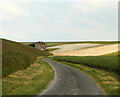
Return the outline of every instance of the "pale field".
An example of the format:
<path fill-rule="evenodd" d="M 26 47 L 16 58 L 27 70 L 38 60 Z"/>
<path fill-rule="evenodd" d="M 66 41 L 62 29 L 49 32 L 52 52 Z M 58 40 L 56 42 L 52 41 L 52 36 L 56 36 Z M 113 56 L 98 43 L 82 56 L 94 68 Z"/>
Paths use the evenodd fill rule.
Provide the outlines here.
<path fill-rule="evenodd" d="M 106 54 L 115 52 L 120 51 L 120 49 L 118 49 L 118 45 L 120 48 L 120 44 L 111 44 L 107 45 L 93 44 L 84 43 L 80 44 L 70 44 L 57 46 L 49 47 L 50 48 L 60 48 L 51 52 L 56 56 L 97 56 Z"/>

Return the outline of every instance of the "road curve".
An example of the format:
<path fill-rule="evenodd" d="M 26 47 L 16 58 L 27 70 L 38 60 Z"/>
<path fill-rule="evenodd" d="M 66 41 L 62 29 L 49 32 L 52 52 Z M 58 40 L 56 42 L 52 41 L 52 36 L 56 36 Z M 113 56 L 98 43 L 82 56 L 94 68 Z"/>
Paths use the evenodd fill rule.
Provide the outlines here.
<path fill-rule="evenodd" d="M 87 75 L 81 72 L 80 71 L 66 65 L 52 61 L 51 61 L 48 59 L 43 59 L 43 61 L 47 62 L 54 68 L 55 72 L 55 78 L 54 80 L 48 88 L 42 93 L 39 95 L 104 95 L 104 93 L 101 89 L 96 83 L 96 82 Z"/>

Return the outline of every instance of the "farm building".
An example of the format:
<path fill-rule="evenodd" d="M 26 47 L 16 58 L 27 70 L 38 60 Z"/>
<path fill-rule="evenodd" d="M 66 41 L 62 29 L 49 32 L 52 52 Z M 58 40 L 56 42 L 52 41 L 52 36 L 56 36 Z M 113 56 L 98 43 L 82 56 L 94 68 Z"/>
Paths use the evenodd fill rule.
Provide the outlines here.
<path fill-rule="evenodd" d="M 44 50 L 45 52 L 46 48 L 46 44 L 44 42 L 40 41 L 32 44 L 29 44 L 29 46 L 35 47 L 41 50 Z"/>

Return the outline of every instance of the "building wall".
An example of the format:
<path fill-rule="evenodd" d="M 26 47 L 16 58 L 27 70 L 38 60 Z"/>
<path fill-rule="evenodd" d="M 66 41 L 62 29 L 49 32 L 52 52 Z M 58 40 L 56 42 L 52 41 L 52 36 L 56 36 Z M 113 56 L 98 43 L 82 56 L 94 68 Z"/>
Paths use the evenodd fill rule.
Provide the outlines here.
<path fill-rule="evenodd" d="M 46 50 L 46 45 L 44 44 L 35 43 L 35 47 L 41 50 Z"/>

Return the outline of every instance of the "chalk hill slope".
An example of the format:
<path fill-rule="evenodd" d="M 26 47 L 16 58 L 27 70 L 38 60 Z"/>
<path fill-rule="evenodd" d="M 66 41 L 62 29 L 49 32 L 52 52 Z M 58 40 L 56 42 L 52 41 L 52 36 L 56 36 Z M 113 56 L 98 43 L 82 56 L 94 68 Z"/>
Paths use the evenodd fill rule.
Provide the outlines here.
<path fill-rule="evenodd" d="M 2 77 L 6 77 L 6 76 L 19 70 L 27 68 L 29 65 L 30 67 L 30 64 L 34 63 L 38 56 L 46 56 L 51 55 L 48 52 L 39 50 L 40 49 L 35 48 L 19 43 L 4 39 L 2 39 Z"/>

